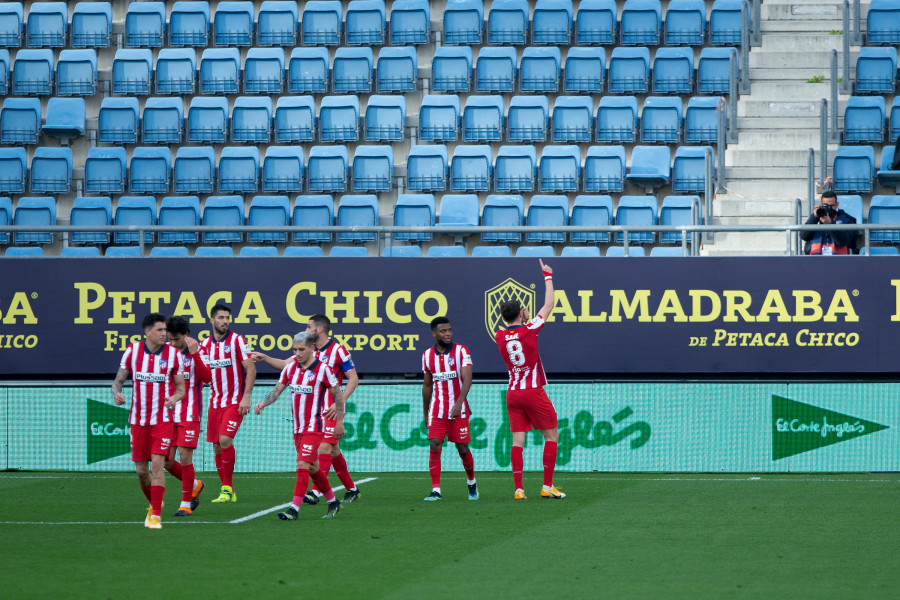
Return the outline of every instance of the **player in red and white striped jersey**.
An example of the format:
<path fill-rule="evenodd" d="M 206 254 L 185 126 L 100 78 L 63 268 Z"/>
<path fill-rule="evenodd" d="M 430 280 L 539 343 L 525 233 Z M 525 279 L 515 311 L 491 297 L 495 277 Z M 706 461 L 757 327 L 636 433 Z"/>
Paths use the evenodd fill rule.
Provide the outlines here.
<path fill-rule="evenodd" d="M 211 371 L 211 395 L 208 413 L 207 441 L 214 445 L 216 467 L 222 484 L 219 496 L 213 502 L 235 502 L 237 498 L 233 488 L 233 475 L 236 457 L 233 441 L 245 415 L 250 411 L 252 391 L 256 376 L 255 362 L 250 357 L 251 351 L 244 337 L 230 330 L 231 318 L 231 309 L 223 304 L 215 304 L 210 311 L 212 334 L 200 343 L 200 353 Z"/>
<path fill-rule="evenodd" d="M 281 520 L 296 520 L 311 477 L 317 483 L 329 504 L 325 518 L 334 518 L 340 510 L 341 502 L 337 500 L 328 482 L 327 473 L 320 468 L 318 450 L 325 434 L 326 420 L 334 420 L 335 424 L 333 434 L 337 440 L 344 436 L 343 414 L 344 410 L 342 393 L 336 377 L 325 363 L 316 358 L 315 337 L 305 331 L 294 336 L 293 347 L 294 356 L 282 370 L 278 383 L 262 402 L 255 404 L 255 414 L 260 414 L 265 407 L 274 403 L 286 387 L 291 389 L 292 405 L 293 431 L 298 460 L 298 467 L 294 493 L 290 507 L 277 515 Z M 335 400 L 330 408 L 326 407 L 329 392 Z"/>
<path fill-rule="evenodd" d="M 453 343 L 451 322 L 445 317 L 436 317 L 431 322 L 431 329 L 436 345 L 425 350 L 422 359 L 424 377 L 422 393 L 423 399 L 423 410 L 428 428 L 428 437 L 430 444 L 429 467 L 433 490 L 424 501 L 436 501 L 442 499 L 440 484 L 441 472 L 441 449 L 445 439 L 455 443 L 466 473 L 469 500 L 478 500 L 478 494 L 474 468 L 474 459 L 468 446 L 470 440 L 469 421 L 470 410 L 466 398 L 472 382 L 472 360 L 467 346 Z"/>
<path fill-rule="evenodd" d="M 166 321 L 166 329 L 170 345 L 181 353 L 183 364 L 183 375 L 186 383 L 187 391 L 185 398 L 176 406 L 173 416 L 175 433 L 166 464 L 166 470 L 182 482 L 182 499 L 179 509 L 174 513 L 175 517 L 190 516 L 199 504 L 199 496 L 205 484 L 195 478 L 195 471 L 192 461 L 192 455 L 198 444 L 201 425 L 203 384 L 211 382 L 211 371 L 201 358 L 198 341 L 190 337 L 189 322 L 182 316 L 173 316 Z M 175 451 L 178 447 L 179 461 L 175 461 Z"/>
<path fill-rule="evenodd" d="M 164 466 L 174 435 L 171 411 L 185 395 L 185 382 L 181 373 L 183 366 L 180 353 L 166 342 L 165 317 L 158 313 L 151 313 L 144 318 L 142 323 L 145 339 L 130 345 L 123 355 L 112 389 L 114 404 L 122 406 L 126 401 L 121 389 L 129 375 L 133 381 L 132 402 L 129 419 L 131 438 L 132 459 L 135 465 L 141 487 L 150 504 L 144 526 L 153 529 L 161 529 L 161 510 L 165 487 Z"/>
<path fill-rule="evenodd" d="M 526 435 L 532 428 L 539 429 L 544 437 L 543 461 L 544 475 L 541 497 L 562 499 L 566 496 L 554 486 L 552 481 L 556 463 L 558 435 L 556 411 L 543 388 L 547 383 L 538 348 L 538 335 L 555 304 L 552 276 L 552 268 L 539 261 L 545 281 L 545 297 L 544 304 L 534 319 L 529 320 L 529 310 L 516 300 L 505 301 L 499 309 L 507 328 L 496 331 L 495 340 L 509 371 L 509 385 L 507 393 L 507 406 L 512 436 L 511 462 L 516 490 L 514 499 L 526 499 L 522 483 L 523 451 Z"/>

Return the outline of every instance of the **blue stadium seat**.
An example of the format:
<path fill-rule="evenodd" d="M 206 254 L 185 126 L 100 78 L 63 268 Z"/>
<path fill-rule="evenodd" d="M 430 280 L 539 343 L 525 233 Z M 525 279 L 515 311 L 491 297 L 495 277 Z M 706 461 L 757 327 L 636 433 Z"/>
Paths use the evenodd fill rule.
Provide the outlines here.
<path fill-rule="evenodd" d="M 60 253 L 60 257 L 73 258 L 83 258 L 100 257 L 100 249 L 94 246 L 86 247 L 80 247 L 66 246 L 68 247 L 63 247 Z"/>
<path fill-rule="evenodd" d="M 528 37 L 530 9 L 527 0 L 495 0 L 491 5 L 487 26 L 487 44 L 494 46 L 508 45 L 517 46 L 523 46 L 527 43 Z"/>
<path fill-rule="evenodd" d="M 608 70 L 608 92 L 618 94 L 646 94 L 649 90 L 650 64 L 650 56 L 649 49 L 645 47 L 630 48 L 626 47 L 615 47 L 610 58 Z"/>
<path fill-rule="evenodd" d="M 60 194 L 69 194 L 71 186 L 73 163 L 73 156 L 72 149 L 67 147 L 41 147 L 35 149 L 31 164 L 31 182 L 30 189 L 31 193 Z"/>
<path fill-rule="evenodd" d="M 378 225 L 378 199 L 374 194 L 344 195 L 339 200 L 337 212 L 337 226 L 351 227 L 355 226 L 362 227 Z M 373 231 L 339 232 L 337 242 L 372 242 L 376 240 L 376 235 Z"/>
<path fill-rule="evenodd" d="M 316 121 L 315 99 L 311 96 L 281 96 L 276 103 L 274 120 L 275 124 L 275 142 L 280 144 L 310 142 L 315 141 L 315 133 L 317 128 Z"/>
<path fill-rule="evenodd" d="M 288 77 L 289 92 L 293 94 L 321 94 L 326 93 L 328 88 L 330 63 L 328 48 L 294 48 L 291 53 L 289 64 Z"/>
<path fill-rule="evenodd" d="M 515 90 L 516 76 L 517 53 L 515 49 L 510 47 L 495 48 L 491 47 L 483 47 L 480 51 L 476 64 L 475 73 L 476 84 L 475 91 L 479 93 L 511 93 Z"/>
<path fill-rule="evenodd" d="M 681 138 L 683 106 L 681 99 L 677 97 L 662 97 L 653 96 L 645 98 L 641 119 L 641 142 L 645 144 L 677 144 Z"/>
<path fill-rule="evenodd" d="M 661 44 L 661 34 L 662 12 L 660 0 L 626 0 L 622 9 L 620 22 L 620 44 L 627 46 L 655 46 Z"/>
<path fill-rule="evenodd" d="M 658 49 L 654 58 L 652 74 L 652 90 L 654 94 L 691 94 L 693 87 L 694 75 L 693 50 L 687 47 L 663 48 Z"/>
<path fill-rule="evenodd" d="M 65 2 L 33 2 L 30 7 L 26 23 L 27 48 L 60 48 L 65 47 L 68 35 L 68 8 Z"/>
<path fill-rule="evenodd" d="M 226 133 L 229 129 L 229 113 L 228 100 L 223 97 L 209 97 L 195 96 L 191 100 L 188 112 L 188 143 L 224 144 L 226 140 Z"/>
<path fill-rule="evenodd" d="M 428 0 L 395 0 L 391 8 L 389 27 L 389 37 L 390 45 L 423 45 L 430 42 L 430 5 Z"/>
<path fill-rule="evenodd" d="M 722 110 L 726 111 L 725 99 L 720 97 L 702 97 L 696 96 L 690 98 L 685 113 L 684 136 L 684 142 L 688 144 L 713 144 L 718 142 L 718 123 L 717 106 L 722 102 Z"/>
<path fill-rule="evenodd" d="M 428 248 L 426 256 L 430 258 L 451 258 L 466 257 L 466 251 L 465 247 L 460 245 L 446 246 L 435 246 L 433 245 Z"/>
<path fill-rule="evenodd" d="M 883 96 L 869 97 L 851 96 L 846 103 L 844 115 L 843 143 L 847 144 L 854 143 L 881 143 L 884 139 L 885 111 L 885 100 Z"/>
<path fill-rule="evenodd" d="M 227 47 L 232 46 L 247 47 L 252 45 L 254 38 L 254 3 L 250 1 L 224 1 L 217 4 L 213 24 L 213 44 L 218 47 Z"/>
<path fill-rule="evenodd" d="M 98 76 L 96 51 L 92 49 L 66 49 L 61 51 L 57 62 L 56 89 L 57 96 L 92 96 L 96 93 Z"/>
<path fill-rule="evenodd" d="M 117 202 L 115 213 L 115 225 L 120 226 L 126 226 L 137 227 L 157 224 L 157 203 L 155 198 L 151 196 L 120 196 Z M 139 244 L 141 235 L 137 232 L 117 232 L 113 235 L 115 244 Z M 152 244 L 156 235 L 152 232 L 144 232 L 144 244 Z"/>
<path fill-rule="evenodd" d="M 125 192 L 125 185 L 127 172 L 126 165 L 126 152 L 124 147 L 92 147 L 89 151 L 84 164 L 84 189 L 87 194 L 121 194 Z"/>
<path fill-rule="evenodd" d="M 37 246 L 33 247 L 29 247 L 8 247 L 5 253 L 5 257 L 12 258 L 30 258 L 43 257 L 44 255 L 43 247 Z"/>
<path fill-rule="evenodd" d="M 584 96 L 558 96 L 554 103 L 551 121 L 551 140 L 555 143 L 586 143 L 592 141 L 594 104 L 592 97 Z"/>
<path fill-rule="evenodd" d="M 400 227 L 434 227 L 436 219 L 435 214 L 435 199 L 433 194 L 399 194 L 397 201 L 394 206 L 393 225 Z M 421 233 L 393 233 L 393 240 L 398 241 L 418 242 L 431 241 L 433 234 L 426 232 Z"/>
<path fill-rule="evenodd" d="M 894 195 L 875 195 L 871 197 L 867 221 L 871 224 L 881 224 L 900 225 L 900 198 Z M 874 242 L 889 243 L 895 244 L 900 243 L 900 230 L 870 230 L 870 240 Z"/>
<path fill-rule="evenodd" d="M 386 12 L 384 0 L 352 0 L 348 5 L 345 18 L 346 22 L 345 43 L 349 46 L 381 46 L 385 44 Z"/>
<path fill-rule="evenodd" d="M 412 47 L 384 47 L 379 52 L 376 71 L 377 75 L 376 82 L 376 89 L 379 94 L 390 93 L 407 93 L 416 91 L 418 74 L 417 65 L 418 61 L 416 49 Z"/>
<path fill-rule="evenodd" d="M 738 56 L 736 48 L 702 48 L 697 65 L 697 92 L 701 94 L 728 94 L 730 90 L 731 74 L 731 62 L 738 64 Z M 739 78 L 739 70 L 736 74 Z"/>
<path fill-rule="evenodd" d="M 479 197 L 475 194 L 444 194 L 441 199 L 438 221 L 437 226 L 477 226 L 479 223 Z"/>
<path fill-rule="evenodd" d="M 22 197 L 17 201 L 13 222 L 14 226 L 40 227 L 56 225 L 56 203 L 53 197 Z M 55 237 L 53 233 L 42 231 L 16 232 L 14 236 L 14 243 L 18 245 L 28 245 L 32 244 L 41 245 L 53 244 Z"/>
<path fill-rule="evenodd" d="M 186 47 L 195 47 L 204 48 L 209 45 L 210 17 L 210 9 L 209 2 L 201 1 L 180 0 L 173 4 L 169 20 L 169 34 L 168 46 L 173 48 Z"/>
<path fill-rule="evenodd" d="M 218 177 L 218 183 L 217 188 L 219 193 L 230 194 L 256 193 L 258 189 L 260 173 L 260 152 L 258 147 L 228 146 L 222 149 L 219 160 Z"/>
<path fill-rule="evenodd" d="M 507 142 L 545 142 L 547 138 L 547 133 L 549 122 L 549 99 L 545 96 L 513 96 L 510 102 L 507 117 Z"/>
<path fill-rule="evenodd" d="M 649 256 L 654 257 L 681 257 L 685 255 L 680 247 L 664 247 L 659 246 L 651 248 Z M 643 248 L 639 249 L 643 251 Z"/>
<path fill-rule="evenodd" d="M 189 256 L 189 251 L 187 247 L 183 246 L 175 246 L 169 247 L 155 246 L 150 249 L 149 256 L 151 258 L 183 258 Z"/>
<path fill-rule="evenodd" d="M 5 48 L 17 48 L 21 47 L 24 31 L 25 20 L 24 19 L 24 10 L 21 2 L 7 2 L 0 5 L 0 47 Z"/>
<path fill-rule="evenodd" d="M 481 0 L 448 0 L 443 15 L 443 44 L 450 45 L 480 46 L 483 42 L 484 6 Z"/>
<path fill-rule="evenodd" d="M 166 31 L 166 8 L 164 2 L 133 2 L 128 5 L 125 22 L 125 37 L 124 44 L 126 48 L 153 47 L 163 47 Z"/>
<path fill-rule="evenodd" d="M 584 170 L 583 191 L 587 193 L 607 193 L 622 192 L 624 183 L 626 160 L 625 148 L 621 145 L 611 146 L 592 146 L 588 148 L 584 164 Z"/>
<path fill-rule="evenodd" d="M 157 94 L 191 95 L 195 92 L 196 82 L 196 51 L 191 48 L 164 48 L 159 51 L 156 67 L 155 90 Z"/>
<path fill-rule="evenodd" d="M 150 95 L 153 70 L 153 58 L 152 51 L 148 49 L 120 49 L 116 51 L 112 67 L 112 84 L 111 91 L 112 95 L 129 96 L 135 96 Z M 141 3 L 134 3 L 133 6 Z"/>
<path fill-rule="evenodd" d="M 571 213 L 571 226 L 608 227 L 612 224 L 613 202 L 610 195 L 577 195 L 574 200 Z M 589 231 L 591 232 L 573 232 L 570 238 L 572 243 L 608 243 L 611 237 L 609 232 Z"/>
<path fill-rule="evenodd" d="M 265 144 L 269 142 L 271 138 L 273 110 L 272 98 L 268 97 L 252 97 L 242 96 L 235 99 L 230 123 L 231 127 L 231 142 L 236 143 Z"/>
<path fill-rule="evenodd" d="M 18 51 L 13 65 L 12 80 L 13 94 L 19 96 L 46 96 L 52 94 L 55 71 L 54 66 L 54 55 L 51 49 L 28 49 Z"/>
<path fill-rule="evenodd" d="M 559 48 L 555 47 L 546 48 L 536 47 L 526 47 L 523 52 L 519 70 L 520 82 L 520 91 L 524 93 L 554 93 L 558 91 L 561 72 L 561 57 Z"/>
<path fill-rule="evenodd" d="M 316 243 L 331 243 L 333 234 L 326 232 L 317 232 L 309 231 L 309 228 L 320 226 L 334 226 L 334 201 L 331 195 L 322 195 L 298 195 L 295 200 L 293 212 L 293 226 L 303 228 L 292 233 L 292 242 L 297 243 L 311 242 Z"/>
<path fill-rule="evenodd" d="M 504 128 L 504 103 L 502 97 L 495 95 L 489 96 L 468 96 L 462 118 L 462 136 L 464 142 L 497 142 L 501 141 Z"/>
<path fill-rule="evenodd" d="M 85 99 L 79 98 L 52 97 L 48 100 L 45 120 L 41 130 L 44 135 L 60 138 L 66 140 L 70 138 L 82 136 L 85 130 L 86 114 Z"/>
<path fill-rule="evenodd" d="M 635 146 L 632 150 L 630 167 L 625 179 L 629 182 L 650 189 L 668 184 L 671 178 L 671 152 L 669 148 L 664 146 Z"/>
<path fill-rule="evenodd" d="M 473 257 L 498 258 L 510 257 L 512 254 L 510 247 L 506 245 L 498 245 L 494 246 L 477 246 L 473 247 L 471 255 Z"/>
<path fill-rule="evenodd" d="M 431 191 L 445 191 L 447 186 L 448 162 L 447 146 L 443 145 L 415 145 L 410 148 L 407 160 L 407 190 L 412 191 L 426 192 Z"/>
<path fill-rule="evenodd" d="M 554 257 L 556 256 L 554 248 L 551 246 L 520 246 L 516 249 L 515 256 L 518 257 Z"/>
<path fill-rule="evenodd" d="M 704 0 L 671 0 L 668 4 L 665 17 L 664 34 L 664 42 L 666 46 L 682 45 L 687 46 L 703 46 L 706 32 L 706 4 Z"/>
<path fill-rule="evenodd" d="M 614 45 L 617 33 L 617 9 L 615 0 L 582 0 L 579 4 L 575 19 L 575 43 L 580 46 Z"/>
<path fill-rule="evenodd" d="M 215 95 L 224 94 L 229 95 L 238 94 L 241 68 L 240 51 L 236 48 L 210 48 L 203 51 L 200 64 L 200 94 Z"/>
<path fill-rule="evenodd" d="M 454 151 L 450 166 L 450 192 L 480 192 L 490 190 L 492 181 L 493 163 L 493 153 L 490 145 L 457 145 Z"/>
<path fill-rule="evenodd" d="M 369 257 L 368 250 L 363 246 L 332 246 L 329 252 L 329 257 L 347 257 L 351 258 L 362 257 Z"/>
<path fill-rule="evenodd" d="M 509 195 L 491 194 L 486 197 L 482 213 L 481 225 L 488 227 L 515 226 L 522 226 L 524 221 L 524 198 L 520 195 Z M 521 234 L 513 232 L 482 233 L 482 242 L 513 242 L 517 243 L 521 241 Z"/>
<path fill-rule="evenodd" d="M 634 142 L 638 121 L 638 112 L 637 99 L 633 96 L 618 97 L 608 96 L 603 96 L 600 100 L 597 113 L 596 141 L 601 143 Z"/>
<path fill-rule="evenodd" d="M 631 196 L 625 195 L 620 197 L 616 211 L 616 225 L 623 226 L 651 227 L 657 225 L 658 204 L 655 196 Z M 655 240 L 655 232 L 629 232 L 628 244 L 652 244 Z M 617 232 L 615 238 L 616 243 L 623 243 L 625 232 Z"/>
<path fill-rule="evenodd" d="M 332 88 L 332 93 L 365 94 L 371 93 L 373 88 L 374 61 L 372 48 L 355 48 L 341 47 L 336 50 L 332 67 L 332 75 L 333 79 Z"/>
<path fill-rule="evenodd" d="M 349 157 L 347 147 L 342 145 L 334 146 L 313 146 L 309 153 L 307 169 L 307 191 L 312 194 L 321 193 L 342 192 L 347 190 L 349 170 Z"/>
<path fill-rule="evenodd" d="M 195 250 L 194 257 L 203 257 L 207 258 L 216 257 L 234 257 L 234 249 L 228 246 L 198 246 Z"/>
<path fill-rule="evenodd" d="M 306 46 L 340 46 L 342 38 L 342 24 L 343 18 L 342 3 L 338 0 L 310 0 L 304 7 L 301 23 L 301 45 Z"/>
<path fill-rule="evenodd" d="M 209 196 L 205 202 L 202 215 L 202 221 L 205 226 L 227 227 L 240 227 L 244 225 L 244 202 L 241 196 L 235 195 L 227 196 Z M 221 231 L 219 232 L 204 232 L 202 238 L 204 244 L 216 244 L 221 243 L 228 244 L 241 243 L 244 235 L 239 231 Z"/>
<path fill-rule="evenodd" d="M 572 0 L 537 0 L 532 17 L 531 44 L 536 45 L 569 46 L 572 42 L 573 16 L 574 12 Z"/>
<path fill-rule="evenodd" d="M 709 45 L 716 45 L 740 46 L 742 25 L 741 20 L 741 6 L 745 5 L 748 19 L 747 27 L 748 31 L 751 26 L 750 20 L 751 16 L 750 6 L 748 0 L 715 0 L 709 14 Z"/>
<path fill-rule="evenodd" d="M 265 226 L 284 227 L 290 225 L 290 202 L 288 196 L 277 195 L 275 196 L 254 196 L 251 200 L 248 212 L 248 226 Z M 287 239 L 287 232 L 248 232 L 248 243 L 285 243 Z"/>
<path fill-rule="evenodd" d="M 900 250 L 895 246 L 875 246 L 869 248 L 869 252 L 867 252 L 865 247 L 860 250 L 860 255 L 873 255 L 871 256 L 880 255 L 896 255 L 900 254 Z"/>
<path fill-rule="evenodd" d="M 895 96 L 891 104 L 890 115 L 890 124 L 889 137 L 888 141 L 896 142 L 897 138 L 900 137 L 900 96 Z"/>
<path fill-rule="evenodd" d="M 839 195 L 837 199 L 839 206 L 843 210 L 849 215 L 855 218 L 857 223 L 864 223 L 863 201 L 860 195 Z"/>
<path fill-rule="evenodd" d="M 320 257 L 324 256 L 322 248 L 318 246 L 288 246 L 284 248 L 283 257 Z"/>
<path fill-rule="evenodd" d="M 284 88 L 285 68 L 285 54 L 283 48 L 250 48 L 247 53 L 244 69 L 244 94 L 281 94 Z"/>
<path fill-rule="evenodd" d="M 406 120 L 406 99 L 402 96 L 373 95 L 369 98 L 366 108 L 364 124 L 364 140 L 368 142 L 395 142 L 403 140 Z"/>
<path fill-rule="evenodd" d="M 434 92 L 447 93 L 462 93 L 469 92 L 471 88 L 472 70 L 472 50 L 468 47 L 459 48 L 444 46 L 440 46 L 435 51 L 432 63 L 432 86 Z M 478 6 L 482 6 L 479 1 Z"/>
<path fill-rule="evenodd" d="M 459 97 L 455 95 L 425 95 L 422 101 L 419 112 L 419 140 L 424 141 L 438 142 L 455 141 L 459 138 L 460 111 L 460 104 Z"/>
<path fill-rule="evenodd" d="M 576 192 L 581 178 L 581 152 L 579 146 L 558 146 L 546 145 L 543 149 L 539 164 L 539 192 Z"/>
<path fill-rule="evenodd" d="M 26 98 L 6 97 L 3 102 L 2 110 L 0 110 L 0 144 L 19 145 L 37 144 L 42 122 L 41 118 L 42 110 L 40 98 Z"/>
<path fill-rule="evenodd" d="M 169 196 L 163 198 L 160 205 L 158 222 L 160 226 L 196 227 L 200 225 L 200 202 L 198 196 Z M 197 244 L 199 240 L 199 233 L 195 231 L 187 232 L 159 232 L 159 244 Z"/>
<path fill-rule="evenodd" d="M 9 50 L 4 49 L 0 49 L 0 95 L 7 96 L 10 92 L 10 84 L 11 62 Z"/>
<path fill-rule="evenodd" d="M 888 187 L 900 188 L 900 170 L 892 170 L 891 168 L 895 152 L 895 146 L 887 146 L 882 147 L 880 167 L 876 174 L 876 178 L 881 185 Z"/>
<path fill-rule="evenodd" d="M 11 225 L 13 218 L 12 205 L 10 197 L 0 197 L 0 226 L 7 226 Z M 9 243 L 10 236 L 8 232 L 0 232 L 0 245 L 5 245 Z"/>
<path fill-rule="evenodd" d="M 704 194 L 706 189 L 705 165 L 706 155 L 709 154 L 712 168 L 712 176 L 715 180 L 715 154 L 712 146 L 698 146 L 694 147 L 682 146 L 677 148 L 673 162 L 672 183 L 672 191 L 676 194 Z"/>
<path fill-rule="evenodd" d="M 872 180 L 875 173 L 875 161 L 874 150 L 872 146 L 839 146 L 835 152 L 833 164 L 833 189 L 837 194 L 872 193 Z"/>
<path fill-rule="evenodd" d="M 495 173 L 494 190 L 499 193 L 522 192 L 533 192 L 535 188 L 534 183 L 537 170 L 537 156 L 535 147 L 531 145 L 504 145 L 499 148 L 495 163 Z"/>
<path fill-rule="evenodd" d="M 584 93 L 593 94 L 603 93 L 605 80 L 605 68 L 606 60 L 605 49 L 598 47 L 589 47 L 583 48 L 573 47 L 569 49 L 565 63 L 563 91 L 570 94 Z"/>
<path fill-rule="evenodd" d="M 597 258 L 601 257 L 600 249 L 596 246 L 587 246 L 583 247 L 579 246 L 564 246 L 561 251 L 560 256 L 565 257 Z"/>
<path fill-rule="evenodd" d="M 176 153 L 173 169 L 174 189 L 176 193 L 188 194 L 192 193 L 199 194 L 212 194 L 216 175 L 216 162 L 214 149 L 210 147 L 191 147 L 181 146 Z"/>
<path fill-rule="evenodd" d="M 143 144 L 177 144 L 182 142 L 184 117 L 183 112 L 183 101 L 181 97 L 173 98 L 161 98 L 153 97 L 146 100 L 142 117 L 143 126 L 141 138 Z"/>
<path fill-rule="evenodd" d="M 262 189 L 264 193 L 298 193 L 302 191 L 302 184 L 304 180 L 304 174 L 305 158 L 302 146 L 270 146 L 266 149 L 262 172 Z"/>
<path fill-rule="evenodd" d="M 112 225 L 112 205 L 110 197 L 75 197 L 70 214 L 70 224 L 74 226 L 92 226 L 103 227 Z M 73 245 L 90 244 L 110 244 L 110 233 L 96 232 L 71 232 L 69 243 Z M 122 151 L 124 165 L 124 149 L 117 148 Z"/>
<path fill-rule="evenodd" d="M 900 45 L 900 0 L 871 0 L 867 14 L 866 41 L 867 45 L 889 45 L 893 46 Z"/>
<path fill-rule="evenodd" d="M 322 99 L 319 113 L 320 141 L 333 143 L 358 141 L 360 116 L 359 99 L 355 96 L 327 96 Z"/>
<path fill-rule="evenodd" d="M 256 46 L 266 47 L 271 46 L 292 47 L 296 46 L 299 21 L 298 3 L 285 0 L 264 0 L 259 7 Z"/>
<path fill-rule="evenodd" d="M 383 248 L 382 253 L 383 258 L 384 257 L 418 258 L 422 256 L 421 247 L 416 245 L 405 246 L 389 245 Z"/>
<path fill-rule="evenodd" d="M 540 227 L 565 227 L 569 220 L 569 201 L 566 195 L 547 195 L 535 194 L 530 201 L 526 217 L 526 225 Z M 566 233 L 543 232 L 528 232 L 525 237 L 525 242 L 563 243 L 566 239 Z M 553 249 L 549 247 L 551 252 L 551 257 Z"/>
<path fill-rule="evenodd" d="M 244 257 L 278 257 L 279 255 L 277 247 L 271 246 L 243 246 L 239 252 L 239 256 Z"/>
<path fill-rule="evenodd" d="M 352 164 L 351 191 L 356 192 L 381 192 L 390 191 L 393 177 L 394 155 L 392 147 L 388 145 L 365 146 L 361 145 L 356 147 Z"/>
<path fill-rule="evenodd" d="M 671 195 L 664 198 L 659 211 L 659 226 L 688 226 L 702 223 L 702 204 L 698 195 L 687 195 L 681 196 Z M 677 232 L 661 232 L 659 242 L 664 243 L 681 243 L 681 234 Z M 687 242 L 691 243 L 692 232 L 688 231 L 686 235 Z M 696 224 L 695 219 L 694 211 L 696 211 Z"/>
<path fill-rule="evenodd" d="M 26 149 L 21 148 L 0 148 L 0 193 L 9 194 L 21 194 L 25 192 L 25 184 L 27 179 L 28 171 L 26 160 Z"/>
<path fill-rule="evenodd" d="M 163 194 L 169 191 L 169 186 L 171 166 L 171 152 L 168 147 L 138 147 L 133 150 L 129 170 L 129 192 L 136 193 Z"/>

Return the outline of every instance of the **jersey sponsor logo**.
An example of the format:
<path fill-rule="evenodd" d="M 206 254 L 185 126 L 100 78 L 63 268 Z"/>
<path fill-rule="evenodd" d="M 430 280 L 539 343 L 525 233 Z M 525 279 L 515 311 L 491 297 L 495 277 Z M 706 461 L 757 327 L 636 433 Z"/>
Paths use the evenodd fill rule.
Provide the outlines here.
<path fill-rule="evenodd" d="M 313 394 L 313 386 L 303 385 L 291 384 L 290 388 L 291 388 L 292 393 L 297 394 Z"/>
<path fill-rule="evenodd" d="M 162 373 L 158 374 L 157 373 L 135 372 L 134 377 L 135 381 L 146 383 L 162 383 L 166 381 L 166 374 Z"/>
<path fill-rule="evenodd" d="M 485 291 L 484 314 L 484 323 L 489 337 L 493 340 L 497 330 L 504 326 L 504 322 L 500 313 L 500 307 L 505 301 L 518 300 L 524 308 L 528 309 L 529 315 L 533 315 L 535 306 L 535 291 L 511 278 L 509 278 L 501 283 Z"/>
<path fill-rule="evenodd" d="M 432 376 L 433 381 L 440 382 L 452 380 L 457 378 L 457 371 L 449 371 L 447 372 L 442 372 L 434 373 Z"/>
<path fill-rule="evenodd" d="M 208 361 L 208 364 L 211 369 L 217 369 L 231 367 L 232 363 L 231 359 L 218 359 L 216 360 L 212 360 Z"/>

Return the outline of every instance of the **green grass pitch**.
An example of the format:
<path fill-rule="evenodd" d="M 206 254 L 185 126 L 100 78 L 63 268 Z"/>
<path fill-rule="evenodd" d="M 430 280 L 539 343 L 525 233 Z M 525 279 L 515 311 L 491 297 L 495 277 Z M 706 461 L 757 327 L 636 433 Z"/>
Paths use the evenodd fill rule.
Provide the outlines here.
<path fill-rule="evenodd" d="M 169 478 L 161 532 L 142 527 L 146 505 L 132 473 L 0 473 L 0 598 L 24 598 L 174 598 L 413 598 L 417 599 L 498 598 L 896 598 L 900 592 L 900 477 L 896 474 L 771 475 L 557 474 L 556 481 L 569 496 L 560 502 L 539 498 L 540 474 L 526 473 L 527 502 L 513 502 L 510 473 L 484 473 L 479 476 L 480 501 L 467 501 L 462 473 L 444 473 L 442 503 L 423 503 L 431 487 L 426 473 L 356 474 L 357 479 L 376 478 L 360 486 L 362 499 L 345 507 L 334 521 L 323 521 L 324 505 L 302 507 L 299 522 L 280 522 L 274 512 L 236 523 L 230 523 L 287 502 L 293 490 L 293 474 L 235 474 L 238 503 L 213 505 L 215 474 L 201 474 L 210 484 L 192 518 L 172 519 L 179 500 L 174 478 Z"/>

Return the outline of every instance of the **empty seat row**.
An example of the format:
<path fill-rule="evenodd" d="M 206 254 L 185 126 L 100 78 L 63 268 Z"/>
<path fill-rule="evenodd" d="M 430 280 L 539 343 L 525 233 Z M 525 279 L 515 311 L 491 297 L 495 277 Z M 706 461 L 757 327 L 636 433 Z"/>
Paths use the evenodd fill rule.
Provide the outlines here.
<path fill-rule="evenodd" d="M 34 98 L 13 98 L 7 97 L 0 112 L 0 144 L 17 145 L 30 145 L 37 144 L 41 133 L 52 137 L 69 138 L 84 135 L 86 120 L 86 110 L 84 98 L 53 97 L 48 100 L 46 114 L 46 118 L 42 120 L 41 100 Z"/>
<path fill-rule="evenodd" d="M 864 46 L 859 49 L 856 65 L 855 94 L 890 94 L 894 93 L 897 75 L 897 50 L 893 47 L 876 47 Z"/>
<path fill-rule="evenodd" d="M 866 194 L 872 192 L 875 179 L 883 186 L 889 187 L 900 188 L 900 171 L 891 169 L 894 157 L 894 146 L 884 146 L 881 151 L 880 163 L 876 163 L 874 147 L 869 145 L 853 146 L 845 146 L 837 147 L 833 162 L 833 190 L 839 194 Z"/>

